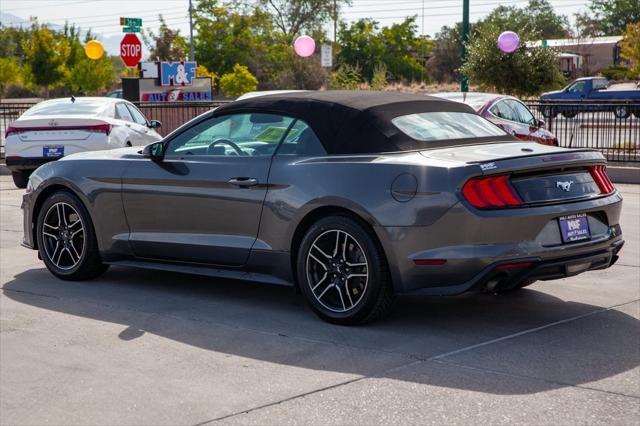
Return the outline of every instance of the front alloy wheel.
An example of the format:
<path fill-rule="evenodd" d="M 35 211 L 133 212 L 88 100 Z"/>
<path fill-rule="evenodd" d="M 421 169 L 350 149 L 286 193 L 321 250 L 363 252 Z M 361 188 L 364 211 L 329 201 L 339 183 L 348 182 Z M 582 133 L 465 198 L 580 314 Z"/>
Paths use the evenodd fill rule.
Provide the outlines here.
<path fill-rule="evenodd" d="M 80 200 L 72 193 L 65 191 L 59 191 L 48 197 L 44 202 L 37 216 L 36 237 L 40 256 L 50 272 L 59 278 L 66 280 L 84 280 L 93 278 L 102 274 L 109 266 L 102 263 L 98 249 L 95 232 L 88 212 Z"/>
<path fill-rule="evenodd" d="M 338 324 L 347 325 L 366 323 L 377 319 L 389 312 L 394 298 L 393 290 L 384 254 L 374 235 L 367 228 L 365 224 L 349 216 L 335 215 L 321 219 L 310 227 L 303 238 L 297 256 L 297 275 L 300 288 L 310 306 L 318 316 L 327 321 Z"/>

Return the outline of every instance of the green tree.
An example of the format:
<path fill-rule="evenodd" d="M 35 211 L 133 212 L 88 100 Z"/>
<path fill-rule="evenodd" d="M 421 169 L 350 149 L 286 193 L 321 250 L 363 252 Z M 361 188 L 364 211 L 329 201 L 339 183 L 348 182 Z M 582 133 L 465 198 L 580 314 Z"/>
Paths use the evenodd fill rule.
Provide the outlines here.
<path fill-rule="evenodd" d="M 629 63 L 631 70 L 631 74 L 635 76 L 640 76 L 640 22 L 633 24 L 628 24 L 626 28 L 624 39 L 621 41 L 620 46 L 621 49 L 620 54 L 621 58 L 625 60 Z"/>
<path fill-rule="evenodd" d="M 21 71 L 19 63 L 15 57 L 0 57 L 0 94 L 4 92 L 5 86 L 10 83 L 16 83 L 20 81 L 21 77 Z"/>
<path fill-rule="evenodd" d="M 55 36 L 53 32 L 44 26 L 34 22 L 31 28 L 31 31 L 27 39 L 22 42 L 22 48 L 25 54 L 24 66 L 27 72 L 34 84 L 43 88 L 48 95 L 49 89 L 63 81 L 68 72 L 66 64 L 70 54 L 70 47 L 68 41 L 64 38 Z"/>
<path fill-rule="evenodd" d="M 425 76 L 424 67 L 421 63 L 422 57 L 427 56 L 433 47 L 433 42 L 417 36 L 417 27 L 415 23 L 415 17 L 408 17 L 401 23 L 380 29 L 378 22 L 370 19 L 362 19 L 347 25 L 342 23 L 338 35 L 340 42 L 340 48 L 337 58 L 338 66 L 347 65 L 360 68 L 363 78 L 369 81 L 373 78 L 376 67 L 382 65 L 386 67 L 390 80 L 422 80 Z"/>
<path fill-rule="evenodd" d="M 590 13 L 576 14 L 576 24 L 580 36 L 585 37 L 622 35 L 625 31 L 627 25 L 640 22 L 640 0 L 592 0 L 589 6 Z"/>
<path fill-rule="evenodd" d="M 556 14 L 552 6 L 548 0 L 529 0 L 528 4 L 524 8 L 519 8 L 515 6 L 500 6 L 493 10 L 489 15 L 479 22 L 476 30 L 479 31 L 486 25 L 498 28 L 501 31 L 525 32 L 529 34 L 533 37 L 544 39 L 565 38 L 571 35 L 569 28 L 568 18 L 563 15 Z"/>
<path fill-rule="evenodd" d="M 195 16 L 195 26 L 197 30 L 198 36 L 194 41 L 195 46 L 196 60 L 219 75 L 232 72 L 235 64 L 242 64 L 248 67 L 259 80 L 274 81 L 278 79 L 278 75 L 287 62 L 287 45 L 275 31 L 269 14 L 257 8 L 249 11 L 236 10 L 229 7 L 219 7 L 216 0 L 201 0 L 198 5 Z"/>
<path fill-rule="evenodd" d="M 532 38 L 526 34 L 520 34 L 521 40 L 521 45 L 514 53 L 508 54 L 498 50 L 496 40 L 501 30 L 495 27 L 484 27 L 482 32 L 476 35 L 469 44 L 467 62 L 462 66 L 462 70 L 469 78 L 472 83 L 477 84 L 484 88 L 521 97 L 526 97 L 536 95 L 546 90 L 555 88 L 563 84 L 564 80 L 557 65 L 557 54 L 553 49 L 528 46 L 527 42 Z"/>
<path fill-rule="evenodd" d="M 186 39 L 180 35 L 180 30 L 174 30 L 168 27 L 161 13 L 159 16 L 160 26 L 157 34 L 150 30 L 143 32 L 142 37 L 145 44 L 149 50 L 149 60 L 174 61 L 184 59 L 188 50 Z"/>
<path fill-rule="evenodd" d="M 362 82 L 362 76 L 360 68 L 357 66 L 352 66 L 347 64 L 343 64 L 334 72 L 329 75 L 329 88 L 335 90 L 355 90 L 359 88 Z"/>
<path fill-rule="evenodd" d="M 351 0 L 260 0 L 260 4 L 264 6 L 273 17 L 274 24 L 281 32 L 287 41 L 290 42 L 303 31 L 310 32 L 321 30 L 323 25 L 330 19 L 335 18 L 340 9 L 344 6 L 351 4 Z"/>
<path fill-rule="evenodd" d="M 224 74 L 220 79 L 220 87 L 227 96 L 239 96 L 245 93 L 256 90 L 258 81 L 249 71 L 247 67 L 237 64 L 235 64 L 231 73 Z"/>
<path fill-rule="evenodd" d="M 449 83 L 460 80 L 460 75 L 459 70 L 462 64 L 461 57 L 461 22 L 452 27 L 444 26 L 436 36 L 433 49 L 426 65 L 428 71 L 431 78 L 439 82 Z"/>

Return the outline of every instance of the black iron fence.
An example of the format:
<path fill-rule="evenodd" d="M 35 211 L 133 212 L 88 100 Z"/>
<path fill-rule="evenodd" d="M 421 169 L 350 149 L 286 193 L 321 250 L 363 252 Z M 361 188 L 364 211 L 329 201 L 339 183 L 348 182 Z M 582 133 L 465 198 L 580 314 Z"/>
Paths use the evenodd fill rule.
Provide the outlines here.
<path fill-rule="evenodd" d="M 557 137 L 560 146 L 570 148 L 594 148 L 600 151 L 612 162 L 631 162 L 640 163 L 640 101 L 600 101 L 558 102 L 528 101 L 525 102 L 537 118 L 545 121 L 545 127 Z"/>
<path fill-rule="evenodd" d="M 605 102 L 579 102 L 567 103 L 532 101 L 525 102 L 537 118 L 545 121 L 545 127 L 556 135 L 560 146 L 571 148 L 594 148 L 599 150 L 612 162 L 621 162 L 640 163 L 640 102 L 615 101 Z M 143 102 L 137 104 L 147 118 L 162 121 L 160 133 L 166 135 L 187 121 L 228 101 L 208 101 L 204 102 L 147 103 Z M 35 103 L 0 103 L 0 158 L 4 158 L 4 141 L 6 128 Z"/>
<path fill-rule="evenodd" d="M 203 113 L 230 101 L 218 100 L 219 101 L 179 102 L 165 102 L 161 103 L 145 102 L 140 102 L 136 104 L 148 119 L 161 121 L 162 127 L 157 131 L 163 136 L 173 131 L 181 125 Z"/>

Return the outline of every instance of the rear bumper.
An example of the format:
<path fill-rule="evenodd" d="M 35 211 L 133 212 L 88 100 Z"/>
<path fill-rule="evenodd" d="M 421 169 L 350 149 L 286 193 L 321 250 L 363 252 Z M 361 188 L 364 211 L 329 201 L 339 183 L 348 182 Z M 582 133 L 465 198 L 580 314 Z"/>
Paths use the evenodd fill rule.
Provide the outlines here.
<path fill-rule="evenodd" d="M 452 295 L 498 285 L 503 288 L 513 287 L 527 280 L 545 280 L 561 278 L 590 270 L 607 268 L 615 262 L 617 254 L 624 243 L 619 222 L 622 199 L 617 193 L 600 199 L 561 205 L 531 208 L 508 212 L 478 213 L 458 204 L 431 226 L 419 227 L 378 227 L 376 231 L 384 247 L 396 292 L 417 292 L 425 294 L 438 295 Z M 557 217 L 573 213 L 584 213 L 588 215 L 591 236 L 589 240 L 571 243 L 562 243 Z M 513 263 L 525 263 L 526 267 L 505 269 L 498 266 Z"/>
<path fill-rule="evenodd" d="M 54 158 L 42 157 L 6 157 L 6 164 L 7 168 L 13 172 L 18 171 L 31 171 L 36 169 L 42 165 L 49 162 L 54 161 L 60 159 L 53 157 Z"/>

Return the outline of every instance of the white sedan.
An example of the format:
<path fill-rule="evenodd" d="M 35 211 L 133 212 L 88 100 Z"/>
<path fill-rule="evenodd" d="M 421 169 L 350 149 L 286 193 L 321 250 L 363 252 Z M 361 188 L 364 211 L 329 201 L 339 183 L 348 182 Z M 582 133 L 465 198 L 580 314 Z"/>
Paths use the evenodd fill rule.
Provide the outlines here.
<path fill-rule="evenodd" d="M 157 141 L 163 138 L 153 129 L 160 128 L 161 122 L 154 120 L 148 120 L 137 107 L 130 102 L 122 99 L 102 97 L 71 97 L 44 101 L 32 107 L 7 128 L 5 142 L 6 165 L 11 171 L 15 185 L 20 188 L 26 188 L 30 173 L 44 163 L 78 152 L 112 149 L 130 146 L 141 146 Z"/>

